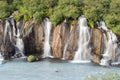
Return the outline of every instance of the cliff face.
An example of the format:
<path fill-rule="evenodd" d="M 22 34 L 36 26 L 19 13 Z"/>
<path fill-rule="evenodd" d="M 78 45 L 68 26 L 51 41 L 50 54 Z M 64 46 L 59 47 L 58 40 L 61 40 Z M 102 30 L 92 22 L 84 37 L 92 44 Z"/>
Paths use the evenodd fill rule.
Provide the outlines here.
<path fill-rule="evenodd" d="M 67 22 L 69 21 L 63 21 L 62 23 L 53 28 L 52 28 L 50 36 L 50 42 L 51 51 L 52 55 L 56 58 L 63 58 L 67 60 L 72 60 L 74 57 L 76 50 L 77 52 L 78 46 L 79 30 L 78 24 L 74 25 L 71 25 Z M 24 42 L 24 51 L 25 55 L 36 54 L 42 56 L 44 53 L 44 48 L 43 50 L 45 39 L 45 23 L 43 22 L 39 23 L 35 23 L 32 21 L 25 22 L 23 19 L 22 23 L 20 20 L 19 25 L 20 26 L 24 28 L 20 28 L 22 38 Z M 99 63 L 100 61 L 101 50 L 102 36 L 102 32 L 98 29 L 93 29 L 92 32 L 92 38 L 93 52 L 93 56 L 92 61 L 96 63 Z M 9 55 L 7 53 L 11 54 L 9 53 L 13 51 L 14 51 L 14 47 L 10 40 L 9 36 L 7 34 L 8 38 L 7 36 L 5 43 L 6 42 L 4 46 L 5 46 L 3 50 L 5 50 L 5 55 Z M 4 30 L 5 32 L 4 28 L 5 24 L 4 26 L 1 22 L 0 29 L 0 45 L 2 46 L 3 40 Z M 12 39 L 14 39 L 14 36 L 12 36 Z"/>
<path fill-rule="evenodd" d="M 20 38 L 23 40 L 24 44 L 24 53 L 25 55 L 36 54 L 42 57 L 45 51 L 44 52 L 45 41 L 45 37 L 48 41 L 49 39 L 48 43 L 50 46 L 50 50 L 51 56 L 54 56 L 54 58 L 62 58 L 66 60 L 73 60 L 76 52 L 78 48 L 78 43 L 79 39 L 80 28 L 78 24 L 78 22 L 76 25 L 72 25 L 66 20 L 64 21 L 60 24 L 55 27 L 52 26 L 49 35 L 50 36 L 48 40 L 45 36 L 45 33 L 46 29 L 50 29 L 45 27 L 51 25 L 46 23 L 45 21 L 38 23 L 33 22 L 32 20 L 25 22 L 24 20 L 20 20 L 16 25 L 20 32 Z M 107 50 L 103 49 L 107 47 L 105 46 L 110 43 L 107 43 L 109 37 L 110 36 L 108 31 L 106 30 L 108 29 L 102 30 L 102 26 L 101 28 L 93 28 L 95 29 L 90 28 L 91 32 L 92 31 L 91 35 L 92 35 L 90 39 L 90 45 L 92 50 L 91 55 L 92 56 L 91 59 L 92 61 L 98 64 L 100 63 L 103 56 L 102 56 L 105 51 Z M 7 22 L 3 21 L 1 22 L 0 23 L 0 50 L 1 54 L 5 56 L 6 58 L 7 59 L 14 55 L 15 51 L 16 36 L 14 36 L 14 26 L 11 22 L 9 25 L 6 33 L 6 23 Z M 116 58 L 114 57 L 116 56 L 115 49 L 117 46 L 117 44 L 113 46 L 112 45 L 113 53 L 111 53 L 111 54 L 114 59 L 113 61 L 115 61 Z M 117 43 L 115 42 L 113 43 L 111 43 L 111 45 L 115 43 Z M 82 36 L 80 37 L 81 39 L 82 37 Z M 116 54 L 119 55 L 119 53 Z M 47 18 L 46 20 L 48 20 Z M 103 36 L 104 34 L 104 38 Z M 106 44 L 105 42 L 106 40 Z M 8 37 L 5 37 L 6 36 Z"/>

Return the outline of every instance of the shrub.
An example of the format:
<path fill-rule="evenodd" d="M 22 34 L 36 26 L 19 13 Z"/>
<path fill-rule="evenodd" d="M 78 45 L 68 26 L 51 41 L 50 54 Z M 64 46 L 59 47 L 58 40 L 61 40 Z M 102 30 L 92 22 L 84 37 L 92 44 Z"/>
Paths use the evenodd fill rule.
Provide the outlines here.
<path fill-rule="evenodd" d="M 35 56 L 31 55 L 27 57 L 27 61 L 30 62 L 34 62 L 35 60 Z"/>

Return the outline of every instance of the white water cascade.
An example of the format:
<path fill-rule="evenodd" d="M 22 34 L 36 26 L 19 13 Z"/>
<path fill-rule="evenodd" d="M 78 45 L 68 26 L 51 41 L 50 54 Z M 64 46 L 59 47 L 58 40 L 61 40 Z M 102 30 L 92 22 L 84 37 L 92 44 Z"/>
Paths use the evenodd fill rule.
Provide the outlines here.
<path fill-rule="evenodd" d="M 16 48 L 16 54 L 19 54 L 20 53 L 22 57 L 25 57 L 24 52 L 24 43 L 21 37 L 20 38 L 20 33 L 19 29 L 17 29 L 16 42 L 15 46 Z"/>
<path fill-rule="evenodd" d="M 44 47 L 44 51 L 43 58 L 49 57 L 53 57 L 51 55 L 50 43 L 49 42 L 50 38 L 50 34 L 52 26 L 52 24 L 48 18 L 45 18 L 44 22 L 45 24 L 44 31 L 45 29 L 45 38 Z"/>
<path fill-rule="evenodd" d="M 90 46 L 91 32 L 90 28 L 87 26 L 87 21 L 85 17 L 84 16 L 80 16 L 82 17 L 79 17 L 79 21 L 78 21 L 80 29 L 79 32 L 78 48 L 79 49 L 75 52 L 74 61 L 73 59 L 72 63 L 86 63 L 90 62 L 90 58 L 91 50 Z"/>
<path fill-rule="evenodd" d="M 0 64 L 4 63 L 4 58 L 1 54 L 0 52 Z"/>
<path fill-rule="evenodd" d="M 108 66 L 111 64 L 109 63 L 114 64 L 116 58 L 116 54 L 120 52 L 118 52 L 119 48 L 118 47 L 117 40 L 118 42 L 117 37 L 111 30 L 107 29 L 107 28 L 104 22 L 102 20 L 100 23 L 101 26 L 99 27 L 106 32 L 106 33 L 107 34 L 103 33 L 103 39 L 104 49 L 102 57 L 103 57 L 101 60 L 100 65 L 107 66 Z M 112 63 L 112 62 L 113 62 L 114 63 Z M 115 64 L 116 64 L 116 63 L 115 62 Z M 117 50 L 117 49 L 118 49 L 118 50 Z"/>
<path fill-rule="evenodd" d="M 4 33 L 4 45 L 6 42 L 7 32 L 10 38 L 10 42 L 14 45 L 15 49 L 15 54 L 18 55 L 16 54 L 21 54 L 22 57 L 25 57 L 24 52 L 24 44 L 22 38 L 20 36 L 20 32 L 18 26 L 16 26 L 15 22 L 12 16 L 10 17 L 6 20 L 6 21 Z M 12 37 L 16 38 L 15 39 L 15 43 L 13 40 L 12 42 Z M 12 34 L 13 32 L 13 36 Z"/>
<path fill-rule="evenodd" d="M 13 16 L 10 16 L 10 23 L 12 24 L 13 30 L 13 37 L 17 38 L 16 39 L 16 43 L 14 44 L 13 42 L 13 44 L 15 47 L 15 55 L 16 55 L 20 54 L 22 56 L 20 57 L 25 57 L 24 52 L 24 43 L 21 36 L 20 35 L 20 31 L 18 27 L 20 26 L 16 25 L 14 20 Z M 12 41 L 11 40 L 11 42 L 12 42 Z"/>

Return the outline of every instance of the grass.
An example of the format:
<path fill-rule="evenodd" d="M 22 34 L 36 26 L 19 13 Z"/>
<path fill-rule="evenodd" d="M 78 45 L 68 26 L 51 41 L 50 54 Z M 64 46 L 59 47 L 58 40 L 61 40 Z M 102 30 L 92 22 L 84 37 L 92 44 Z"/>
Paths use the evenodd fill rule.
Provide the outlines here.
<path fill-rule="evenodd" d="M 85 79 L 83 80 L 120 80 L 120 74 L 116 73 L 110 73 L 112 72 L 109 73 L 96 75 L 93 75 L 85 77 Z"/>

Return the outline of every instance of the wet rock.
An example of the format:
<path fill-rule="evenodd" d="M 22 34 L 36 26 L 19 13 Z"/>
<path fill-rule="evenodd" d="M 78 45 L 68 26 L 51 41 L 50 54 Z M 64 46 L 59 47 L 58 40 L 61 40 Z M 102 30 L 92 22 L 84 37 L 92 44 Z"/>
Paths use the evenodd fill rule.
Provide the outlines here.
<path fill-rule="evenodd" d="M 44 34 L 45 36 L 44 29 L 44 24 L 43 23 L 39 24 L 41 23 L 37 23 L 36 25 L 35 23 L 34 32 L 35 38 L 35 42 L 37 53 L 43 53 L 44 41 L 45 37 Z"/>
<path fill-rule="evenodd" d="M 12 42 L 10 41 L 14 40 L 14 37 L 12 36 L 11 37 L 10 39 L 10 31 L 12 35 L 12 28 L 14 26 L 12 25 L 7 25 L 9 26 L 9 30 L 8 28 L 6 32 L 6 37 L 4 36 L 5 34 L 5 30 L 6 26 L 5 23 L 6 25 L 5 20 L 1 21 L 0 22 L 0 51 L 3 56 L 5 60 L 9 60 L 12 55 L 14 55 L 14 44 L 13 46 L 14 41 Z"/>
<path fill-rule="evenodd" d="M 25 54 L 27 55 L 32 54 L 39 54 L 43 52 L 43 48 L 44 38 L 44 31 L 43 26 L 44 28 L 43 24 L 38 23 L 34 23 L 30 25 L 30 22 L 26 22 L 28 23 L 25 23 L 24 28 L 27 30 L 31 28 L 31 29 L 28 34 L 28 31 L 26 31 L 26 35 L 27 34 L 24 39 L 25 50 Z M 30 27 L 33 26 L 32 28 Z"/>
<path fill-rule="evenodd" d="M 92 44 L 93 48 L 92 53 L 93 53 L 93 57 L 92 61 L 96 63 L 99 63 L 100 61 L 100 59 L 101 55 L 100 57 L 101 53 L 102 41 L 102 31 L 100 29 L 94 28 L 92 31 Z"/>
<path fill-rule="evenodd" d="M 72 60 L 74 56 L 76 49 L 77 51 L 78 46 L 79 32 L 79 27 L 77 25 L 75 26 L 74 27 L 71 31 L 70 35 L 68 39 L 65 47 L 64 48 L 64 56 L 63 57 L 68 60 Z"/>
<path fill-rule="evenodd" d="M 62 58 L 63 54 L 63 50 L 68 38 L 70 31 L 70 27 L 68 23 L 67 22 L 63 22 L 62 24 L 56 26 L 53 33 L 53 38 L 52 47 L 52 51 L 55 58 Z"/>

